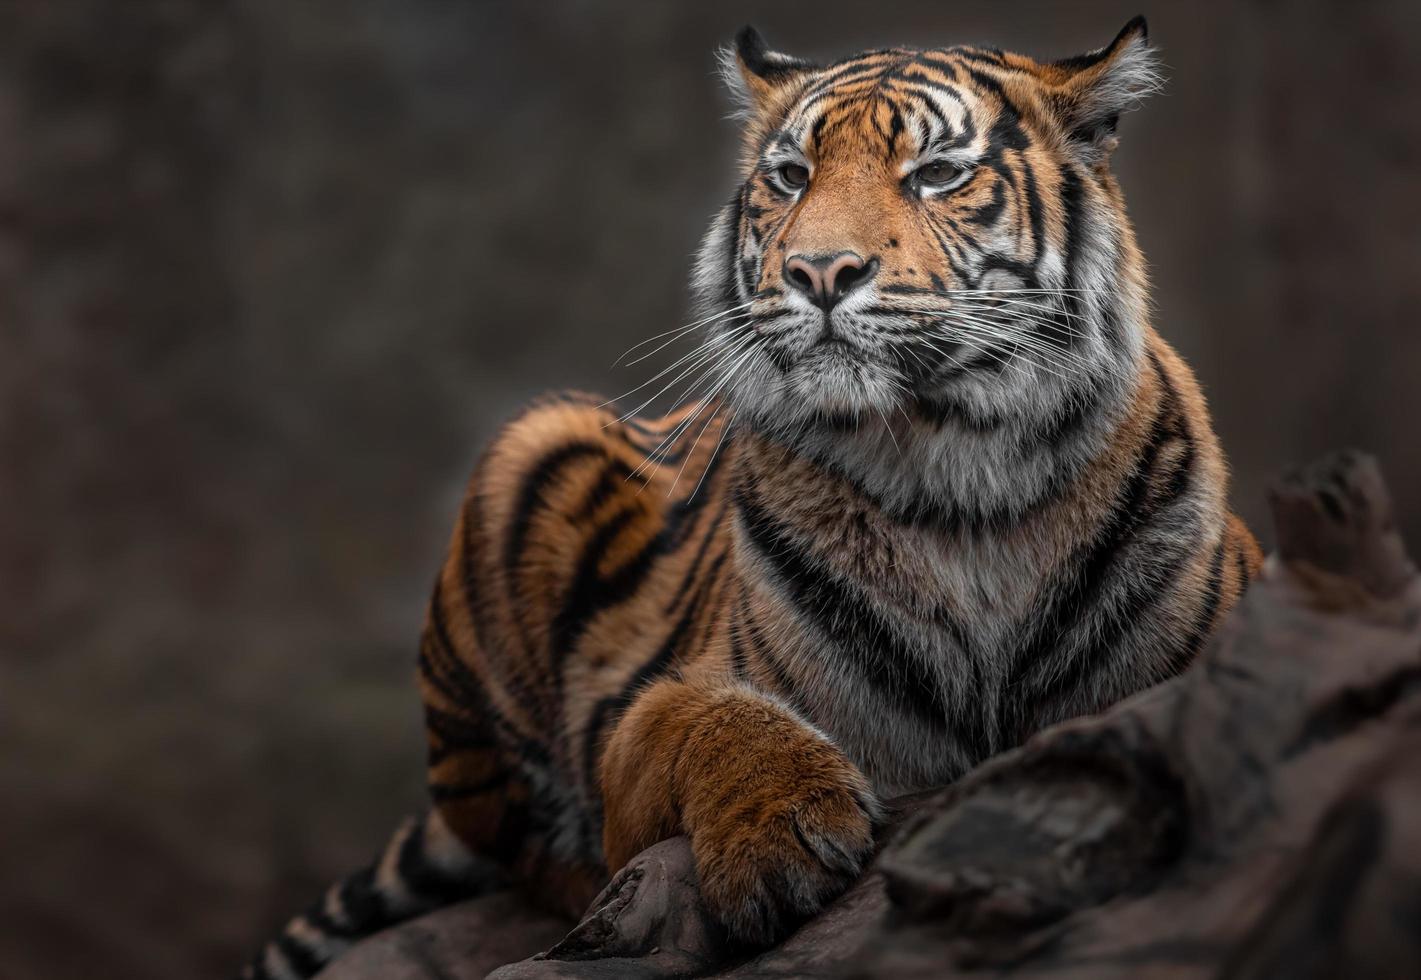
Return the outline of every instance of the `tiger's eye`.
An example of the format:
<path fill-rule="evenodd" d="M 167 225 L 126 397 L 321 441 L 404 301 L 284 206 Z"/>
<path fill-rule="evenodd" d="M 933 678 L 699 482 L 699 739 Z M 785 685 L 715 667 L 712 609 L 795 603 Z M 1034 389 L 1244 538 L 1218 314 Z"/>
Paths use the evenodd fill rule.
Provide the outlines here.
<path fill-rule="evenodd" d="M 809 178 L 809 170 L 802 165 L 790 163 L 779 166 L 776 171 L 776 175 L 781 185 L 788 190 L 799 190 L 807 185 Z"/>
<path fill-rule="evenodd" d="M 934 187 L 950 184 L 956 181 L 963 175 L 964 171 L 955 164 L 945 161 L 933 161 L 916 170 L 915 176 L 918 183 L 923 186 Z"/>

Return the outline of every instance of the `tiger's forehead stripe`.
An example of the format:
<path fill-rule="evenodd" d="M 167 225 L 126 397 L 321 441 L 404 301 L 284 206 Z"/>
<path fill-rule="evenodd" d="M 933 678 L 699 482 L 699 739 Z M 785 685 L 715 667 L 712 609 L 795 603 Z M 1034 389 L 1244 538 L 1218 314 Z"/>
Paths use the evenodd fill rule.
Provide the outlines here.
<path fill-rule="evenodd" d="M 1021 115 L 1005 90 L 1002 73 L 1016 69 L 1006 54 L 990 49 L 957 47 L 925 50 L 898 48 L 875 51 L 830 66 L 813 75 L 786 109 L 781 124 L 766 135 L 760 146 L 761 158 L 773 150 L 819 159 L 825 151 L 826 143 L 844 127 L 864 125 L 877 135 L 885 159 L 923 157 L 932 152 L 956 153 L 987 152 L 986 141 L 979 139 L 985 129 L 991 137 L 1010 134 L 1011 122 L 1005 130 L 982 126 L 982 115 L 1015 118 Z"/>

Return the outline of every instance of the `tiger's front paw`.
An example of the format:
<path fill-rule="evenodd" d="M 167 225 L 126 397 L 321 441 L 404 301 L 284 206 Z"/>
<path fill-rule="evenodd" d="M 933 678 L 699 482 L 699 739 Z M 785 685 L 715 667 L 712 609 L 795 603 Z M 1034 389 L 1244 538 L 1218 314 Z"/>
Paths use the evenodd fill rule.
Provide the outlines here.
<path fill-rule="evenodd" d="M 880 811 L 863 776 L 828 745 L 817 745 L 797 763 L 785 786 L 757 780 L 719 795 L 691 830 L 703 897 L 735 940 L 763 946 L 779 940 L 851 885 L 873 852 L 873 827 Z"/>

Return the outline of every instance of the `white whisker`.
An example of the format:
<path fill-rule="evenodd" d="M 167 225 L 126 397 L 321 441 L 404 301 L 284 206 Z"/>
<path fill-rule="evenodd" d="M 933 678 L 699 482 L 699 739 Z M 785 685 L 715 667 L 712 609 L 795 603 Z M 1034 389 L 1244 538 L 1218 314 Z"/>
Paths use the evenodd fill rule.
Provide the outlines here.
<path fill-rule="evenodd" d="M 654 355 L 684 337 L 684 332 L 671 338 L 652 350 L 626 362 L 626 366 L 632 366 Z M 727 320 L 725 324 L 716 323 L 716 327 L 729 325 L 731 330 L 736 329 L 754 317 L 748 314 L 727 314 Z M 696 324 L 685 331 L 704 329 L 707 324 Z"/>
<path fill-rule="evenodd" d="M 689 501 L 694 499 L 708 475 L 721 450 L 723 443 L 735 420 L 735 413 L 731 412 L 730 418 L 723 423 L 720 435 L 715 447 L 709 456 L 701 477 L 687 499 Z"/>
<path fill-rule="evenodd" d="M 715 358 L 722 348 L 730 344 L 737 334 L 733 331 L 710 339 L 654 376 L 623 395 L 603 403 L 600 407 L 606 407 L 640 391 L 689 361 L 684 370 L 644 402 L 607 425 L 625 421 L 637 415 L 659 397 L 685 377 Z"/>
<path fill-rule="evenodd" d="M 628 475 L 627 480 L 636 475 L 665 453 L 666 449 L 672 444 L 686 431 L 706 405 L 704 400 L 701 405 L 689 416 L 676 424 L 663 440 L 648 454 L 646 459 Z M 735 357 L 753 343 L 755 336 L 753 333 L 743 338 L 727 352 L 722 352 L 720 359 L 722 363 Z M 706 379 L 715 375 L 715 367 L 711 366 L 695 379 L 677 401 L 683 403 L 690 398 L 692 392 L 704 383 Z M 714 393 L 714 388 L 703 397 L 708 400 Z"/>
<path fill-rule="evenodd" d="M 675 334 L 679 337 L 685 333 L 710 323 L 715 320 L 733 313 L 746 309 L 753 305 L 753 300 L 715 313 L 689 324 L 659 333 L 638 343 L 620 355 L 614 363 L 614 366 L 620 363 L 627 356 L 642 347 L 668 335 Z"/>
<path fill-rule="evenodd" d="M 715 397 L 739 368 L 755 352 L 752 348 L 744 351 L 734 363 L 726 369 L 719 381 L 705 396 L 704 400 L 688 420 L 688 424 L 703 412 L 707 406 L 715 403 L 716 407 L 706 421 L 691 448 L 687 453 L 668 493 L 668 499 L 674 491 L 701 437 L 719 409 L 719 404 L 715 402 Z"/>

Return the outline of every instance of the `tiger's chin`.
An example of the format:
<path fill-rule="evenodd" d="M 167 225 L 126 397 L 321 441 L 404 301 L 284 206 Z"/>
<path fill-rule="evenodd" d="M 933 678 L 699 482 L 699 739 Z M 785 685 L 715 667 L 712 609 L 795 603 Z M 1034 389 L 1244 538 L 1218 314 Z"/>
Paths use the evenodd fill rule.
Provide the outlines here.
<path fill-rule="evenodd" d="M 778 364 L 774 372 L 779 376 L 771 380 L 763 375 L 758 380 L 742 387 L 738 400 L 764 423 L 774 427 L 797 428 L 824 426 L 840 429 L 853 429 L 869 419 L 876 420 L 900 411 L 907 388 L 901 374 L 863 354 L 842 341 L 828 341 L 816 345 L 803 353 L 790 364 Z"/>

